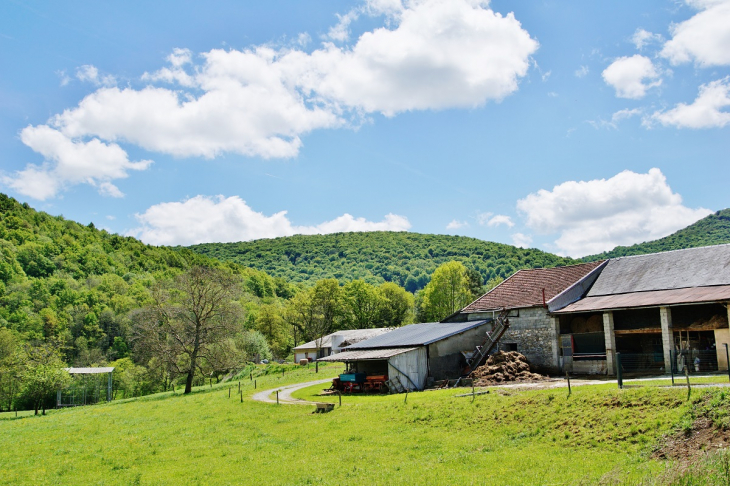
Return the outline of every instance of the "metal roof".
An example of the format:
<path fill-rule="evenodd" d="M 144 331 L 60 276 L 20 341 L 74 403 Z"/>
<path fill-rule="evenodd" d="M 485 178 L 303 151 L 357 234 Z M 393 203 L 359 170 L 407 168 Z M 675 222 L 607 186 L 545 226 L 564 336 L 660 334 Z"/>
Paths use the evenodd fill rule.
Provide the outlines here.
<path fill-rule="evenodd" d="M 629 308 L 644 307 L 651 307 L 667 305 L 676 305 L 705 302 L 730 301 L 730 285 L 703 287 L 663 290 L 611 295 L 588 297 L 571 304 L 562 309 L 555 312 L 556 314 L 582 312 L 601 311 Z"/>
<path fill-rule="evenodd" d="M 348 351 L 358 349 L 389 348 L 427 345 L 480 326 L 486 323 L 487 319 L 486 320 L 470 321 L 458 323 L 429 323 L 413 324 L 402 327 L 381 335 L 349 346 L 343 349 Z"/>
<path fill-rule="evenodd" d="M 560 295 L 573 286 L 593 273 L 605 261 L 597 261 L 588 263 L 560 267 L 529 269 L 519 270 L 490 291 L 479 298 L 461 310 L 461 313 L 473 313 L 496 310 L 540 306 Z M 572 302 L 583 295 L 582 294 L 572 298 Z"/>
<path fill-rule="evenodd" d="M 342 335 L 347 340 L 361 341 L 390 331 L 393 328 L 374 328 L 372 329 L 366 329 L 344 330 L 337 331 L 322 338 L 320 348 L 327 348 L 331 347 L 332 339 L 333 335 Z M 293 348 L 294 350 L 317 349 L 316 339 Z"/>
<path fill-rule="evenodd" d="M 321 358 L 317 361 L 340 362 L 344 362 L 368 360 L 378 360 L 387 359 L 391 357 L 411 351 L 418 348 L 413 347 L 409 348 L 391 348 L 368 350 L 361 350 L 345 351 L 323 358 Z"/>
<path fill-rule="evenodd" d="M 116 368 L 112 367 L 85 367 L 81 368 L 64 368 L 68 373 L 73 374 L 96 374 L 111 373 Z"/>
<path fill-rule="evenodd" d="M 665 252 L 611 259 L 587 294 L 588 297 L 685 288 L 730 285 L 730 244 L 677 250 Z"/>

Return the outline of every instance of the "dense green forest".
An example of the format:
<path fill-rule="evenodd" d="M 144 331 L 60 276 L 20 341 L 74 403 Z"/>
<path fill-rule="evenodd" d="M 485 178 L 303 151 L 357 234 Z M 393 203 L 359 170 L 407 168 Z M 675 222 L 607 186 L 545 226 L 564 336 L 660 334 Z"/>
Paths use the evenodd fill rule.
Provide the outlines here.
<path fill-rule="evenodd" d="M 461 261 L 467 268 L 480 272 L 483 284 L 496 277 L 506 278 L 517 270 L 524 268 L 549 267 L 571 264 L 577 261 L 534 249 L 523 249 L 508 245 L 459 236 L 431 235 L 406 232 L 369 232 L 365 233 L 340 233 L 325 235 L 296 236 L 235 243 L 214 243 L 194 245 L 190 249 L 201 254 L 265 271 L 270 275 L 284 278 L 291 282 L 305 282 L 334 277 L 342 282 L 358 279 L 371 283 L 394 282 L 412 293 L 425 287 L 435 269 L 447 261 Z"/>
<path fill-rule="evenodd" d="M 115 397 L 150 393 L 183 384 L 188 391 L 193 381 L 219 377 L 245 366 L 248 361 L 270 358 L 286 359 L 295 344 L 341 329 L 359 327 L 398 326 L 415 320 L 414 296 L 392 282 L 375 286 L 357 279 L 342 287 L 337 280 L 321 279 L 307 286 L 290 284 L 287 280 L 232 262 L 223 262 L 187 249 L 149 246 L 131 237 L 124 237 L 38 211 L 0 193 L 0 409 L 52 406 L 56 391 L 70 382 L 63 367 L 115 366 Z M 204 292 L 210 293 L 218 309 L 195 308 Z M 463 268 L 463 285 L 476 292 L 482 288 Z M 203 315 L 220 316 L 220 322 L 209 322 L 197 329 Z M 195 351 L 190 343 L 206 345 Z"/>
<path fill-rule="evenodd" d="M 584 261 L 593 261 L 601 259 L 660 252 L 681 249 L 730 243 L 730 209 L 723 209 L 702 219 L 691 225 L 663 238 L 630 246 L 619 246 L 610 251 L 595 255 L 591 255 L 583 258 Z"/>
<path fill-rule="evenodd" d="M 36 210 L 0 193 L 0 411 L 14 402 L 24 407 L 37 396 L 46 399 L 43 380 L 48 380 L 48 375 L 41 376 L 37 371 L 62 364 L 69 366 L 102 365 L 113 362 L 122 372 L 114 386 L 129 386 L 133 393 L 149 393 L 167 385 L 171 376 L 161 376 L 159 364 L 135 353 L 133 338 L 133 313 L 153 303 L 153 289 L 158 283 L 169 281 L 195 266 L 214 268 L 233 276 L 238 284 L 235 304 L 240 310 L 239 348 L 245 348 L 258 339 L 260 345 L 253 352 L 260 355 L 270 353 L 262 334 L 248 335 L 256 331 L 258 311 L 264 305 L 279 306 L 298 291 L 284 280 L 272 278 L 263 272 L 231 263 L 223 263 L 192 251 L 150 246 L 130 237 L 124 237 L 41 212 Z M 282 344 L 282 353 L 290 346 L 289 339 Z M 33 386 L 40 386 L 42 391 L 32 390 Z"/>

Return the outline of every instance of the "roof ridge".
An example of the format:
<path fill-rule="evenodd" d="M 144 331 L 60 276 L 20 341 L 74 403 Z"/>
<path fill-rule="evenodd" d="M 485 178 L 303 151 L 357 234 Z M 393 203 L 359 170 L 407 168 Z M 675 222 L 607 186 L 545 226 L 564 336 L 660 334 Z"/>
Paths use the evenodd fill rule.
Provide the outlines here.
<path fill-rule="evenodd" d="M 705 249 L 709 248 L 718 247 L 725 247 L 730 246 L 730 243 L 726 243 L 722 244 L 710 245 L 686 248 L 682 248 L 670 250 L 634 255 L 628 255 L 610 258 L 606 260 L 617 260 L 633 258 L 644 257 L 661 254 L 665 254 L 695 250 Z"/>

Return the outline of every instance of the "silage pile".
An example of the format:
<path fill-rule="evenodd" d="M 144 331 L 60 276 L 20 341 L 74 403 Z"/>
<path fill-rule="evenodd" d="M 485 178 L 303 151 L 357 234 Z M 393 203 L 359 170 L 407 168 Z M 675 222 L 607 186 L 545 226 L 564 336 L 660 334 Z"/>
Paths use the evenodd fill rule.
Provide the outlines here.
<path fill-rule="evenodd" d="M 518 352 L 514 351 L 507 352 L 499 351 L 493 355 L 489 356 L 485 365 L 479 367 L 471 373 L 470 377 L 474 380 L 474 386 L 486 386 L 511 382 L 529 382 L 540 381 L 548 379 L 547 377 L 530 371 L 530 366 L 525 356 Z"/>

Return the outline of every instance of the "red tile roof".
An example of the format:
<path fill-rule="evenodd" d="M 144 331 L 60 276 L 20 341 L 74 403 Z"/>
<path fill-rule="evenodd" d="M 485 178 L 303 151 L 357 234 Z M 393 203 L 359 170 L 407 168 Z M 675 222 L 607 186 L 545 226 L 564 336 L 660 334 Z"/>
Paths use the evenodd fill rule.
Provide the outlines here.
<path fill-rule="evenodd" d="M 462 309 L 461 313 L 469 313 L 506 308 L 519 308 L 541 306 L 587 275 L 604 261 L 598 261 L 589 263 L 562 267 L 519 270 L 492 290 Z M 543 288 L 545 300 L 543 302 Z"/>

